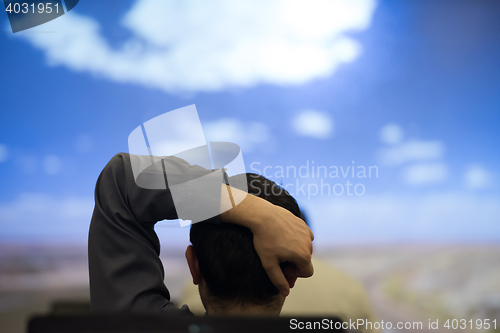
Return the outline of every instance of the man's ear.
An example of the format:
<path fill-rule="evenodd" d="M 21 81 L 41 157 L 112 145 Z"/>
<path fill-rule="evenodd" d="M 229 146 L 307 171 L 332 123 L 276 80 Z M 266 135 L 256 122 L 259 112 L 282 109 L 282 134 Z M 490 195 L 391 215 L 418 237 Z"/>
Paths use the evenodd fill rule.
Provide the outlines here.
<path fill-rule="evenodd" d="M 190 271 L 193 279 L 193 283 L 196 285 L 200 284 L 202 280 L 202 276 L 199 269 L 198 262 L 194 249 L 192 245 L 189 245 L 186 250 L 185 254 Z"/>

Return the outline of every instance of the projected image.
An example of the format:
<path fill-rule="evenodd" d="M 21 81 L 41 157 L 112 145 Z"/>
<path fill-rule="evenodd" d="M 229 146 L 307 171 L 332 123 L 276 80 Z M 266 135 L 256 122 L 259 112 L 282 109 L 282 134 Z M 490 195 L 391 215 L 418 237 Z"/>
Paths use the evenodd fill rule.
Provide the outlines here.
<path fill-rule="evenodd" d="M 197 316 L 207 312 L 184 252 L 190 243 L 190 224 L 218 216 L 240 204 L 246 197 L 232 188 L 269 201 L 282 195 L 296 199 L 302 217 L 314 234 L 312 262 L 316 273 L 310 278 L 299 277 L 280 308 L 281 316 L 335 316 L 345 321 L 362 319 L 361 332 L 418 331 L 498 332 L 500 328 L 500 163 L 499 60 L 500 3 L 489 1 L 429 1 L 397 2 L 380 0 L 250 1 L 174 1 L 152 0 L 106 1 L 53 1 L 47 14 L 47 1 L 5 1 L 6 14 L 0 14 L 1 35 L 0 192 L 0 319 L 7 332 L 24 332 L 30 315 L 37 313 L 90 313 L 89 264 L 89 228 L 94 215 L 96 183 L 109 161 L 118 153 L 142 155 L 128 164 L 135 185 L 143 189 L 171 191 L 175 205 L 158 221 L 153 222 L 159 244 L 151 240 L 153 255 L 158 249 L 170 298 L 179 307 L 186 303 Z M 141 186 L 143 171 L 154 173 L 161 182 Z M 258 177 L 260 187 L 254 188 L 244 175 Z M 202 180 L 217 178 L 219 183 L 200 188 Z M 170 164 L 163 159 L 172 155 L 184 161 Z M 144 211 L 131 206 L 136 218 Z M 116 209 L 109 216 L 125 216 Z M 103 201 L 103 207 L 114 207 L 110 201 Z"/>

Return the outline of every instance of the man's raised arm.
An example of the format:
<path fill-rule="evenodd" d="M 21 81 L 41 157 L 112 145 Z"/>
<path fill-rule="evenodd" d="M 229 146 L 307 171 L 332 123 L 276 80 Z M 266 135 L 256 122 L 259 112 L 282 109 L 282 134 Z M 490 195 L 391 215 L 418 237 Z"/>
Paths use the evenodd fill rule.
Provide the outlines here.
<path fill-rule="evenodd" d="M 95 206 L 90 228 L 88 245 L 91 303 L 93 311 L 104 312 L 127 311 L 149 313 L 162 313 L 177 310 L 170 301 L 170 295 L 163 282 L 164 270 L 159 256 L 160 244 L 154 229 L 155 222 L 162 220 L 178 218 L 169 189 L 145 189 L 136 185 L 130 161 L 131 154 L 121 153 L 114 156 L 103 170 L 96 184 L 95 195 Z M 206 175 L 213 172 L 196 166 L 191 166 L 181 159 L 167 158 L 171 169 L 176 169 L 179 173 L 194 177 Z M 132 155 L 133 159 L 149 159 L 149 157 Z M 219 200 L 214 200 L 214 204 L 219 205 Z M 163 182 L 163 174 L 159 179 Z"/>
<path fill-rule="evenodd" d="M 159 257 L 160 244 L 153 227 L 157 221 L 178 218 L 171 193 L 169 188 L 155 190 L 142 188 L 136 185 L 131 165 L 129 154 L 123 153 L 114 156 L 101 173 L 96 185 L 95 198 L 95 206 L 89 233 L 89 263 L 91 304 L 94 311 L 107 312 L 124 311 L 156 314 L 180 311 L 170 302 L 170 295 L 163 282 L 164 274 L 162 263 Z M 284 294 L 288 294 L 288 285 L 279 265 L 283 261 L 293 262 L 297 268 L 292 274 L 298 276 L 312 276 L 312 266 L 310 262 L 312 234 L 304 222 L 279 207 L 273 205 L 262 199 L 249 195 L 240 204 L 221 215 L 223 221 L 244 225 L 254 232 L 254 243 L 262 262 L 272 281 Z M 176 170 L 183 179 L 193 179 L 204 176 L 213 177 L 214 189 L 213 196 L 208 196 L 204 205 L 218 207 L 224 212 L 231 201 L 223 191 L 219 173 L 196 166 L 192 166 L 180 159 L 173 157 L 165 159 L 169 170 Z M 233 189 L 232 195 L 247 195 Z M 135 158 L 150 158 L 147 156 L 140 156 Z M 262 223 L 264 218 L 269 223 Z M 220 219 L 216 216 L 214 222 Z"/>

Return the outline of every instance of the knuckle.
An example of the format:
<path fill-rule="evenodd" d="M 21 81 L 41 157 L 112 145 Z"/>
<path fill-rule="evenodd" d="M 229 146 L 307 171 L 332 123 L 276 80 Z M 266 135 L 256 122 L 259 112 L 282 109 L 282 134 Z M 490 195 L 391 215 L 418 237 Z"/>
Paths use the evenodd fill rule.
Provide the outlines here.
<path fill-rule="evenodd" d="M 263 263 L 262 265 L 264 269 L 268 272 L 273 272 L 275 268 L 275 265 L 274 265 L 270 263 Z"/>
<path fill-rule="evenodd" d="M 304 251 L 301 257 L 303 258 L 303 259 L 305 263 L 307 263 L 311 262 L 312 256 L 310 252 L 309 251 L 305 251 L 305 253 Z"/>

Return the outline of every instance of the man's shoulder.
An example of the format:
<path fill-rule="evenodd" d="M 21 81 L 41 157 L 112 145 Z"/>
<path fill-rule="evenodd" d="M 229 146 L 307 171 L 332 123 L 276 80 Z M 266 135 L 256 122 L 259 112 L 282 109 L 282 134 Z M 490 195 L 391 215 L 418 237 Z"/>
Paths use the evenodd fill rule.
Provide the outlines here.
<path fill-rule="evenodd" d="M 120 152 L 116 154 L 109 160 L 109 161 L 107 165 L 111 165 L 112 166 L 118 164 L 124 164 L 122 163 L 126 160 L 130 160 L 130 153 Z"/>

